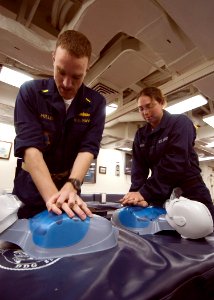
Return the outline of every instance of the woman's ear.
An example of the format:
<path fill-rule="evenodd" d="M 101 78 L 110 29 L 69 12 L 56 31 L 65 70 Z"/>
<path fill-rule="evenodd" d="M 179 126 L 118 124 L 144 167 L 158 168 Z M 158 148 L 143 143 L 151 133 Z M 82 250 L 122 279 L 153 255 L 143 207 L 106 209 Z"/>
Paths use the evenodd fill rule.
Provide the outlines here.
<path fill-rule="evenodd" d="M 160 103 L 164 109 L 166 107 L 166 103 L 167 104 L 165 99 L 161 99 Z"/>

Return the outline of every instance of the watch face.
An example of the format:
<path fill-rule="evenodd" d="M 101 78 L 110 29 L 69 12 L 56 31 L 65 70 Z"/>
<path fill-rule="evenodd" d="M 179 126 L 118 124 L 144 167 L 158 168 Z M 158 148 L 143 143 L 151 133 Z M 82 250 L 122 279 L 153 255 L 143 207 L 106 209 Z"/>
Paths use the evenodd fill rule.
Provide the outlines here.
<path fill-rule="evenodd" d="M 76 186 L 79 190 L 80 188 L 80 184 L 79 180 L 75 179 L 74 182 L 75 188 Z"/>
<path fill-rule="evenodd" d="M 81 183 L 78 179 L 70 178 L 68 181 L 72 183 L 73 187 L 78 191 L 80 191 L 81 185 Z"/>

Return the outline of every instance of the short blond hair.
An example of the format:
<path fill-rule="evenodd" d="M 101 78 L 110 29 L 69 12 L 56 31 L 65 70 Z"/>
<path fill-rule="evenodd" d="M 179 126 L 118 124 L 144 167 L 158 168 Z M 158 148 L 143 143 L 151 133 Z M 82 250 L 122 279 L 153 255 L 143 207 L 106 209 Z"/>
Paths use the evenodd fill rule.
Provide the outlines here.
<path fill-rule="evenodd" d="M 76 56 L 77 58 L 86 57 L 90 60 L 91 55 L 92 51 L 92 47 L 90 42 L 87 37 L 83 34 L 77 31 L 73 30 L 68 30 L 66 31 L 65 31 L 61 34 L 59 36 L 56 43 L 56 48 L 60 47 L 67 50 L 69 54 Z"/>

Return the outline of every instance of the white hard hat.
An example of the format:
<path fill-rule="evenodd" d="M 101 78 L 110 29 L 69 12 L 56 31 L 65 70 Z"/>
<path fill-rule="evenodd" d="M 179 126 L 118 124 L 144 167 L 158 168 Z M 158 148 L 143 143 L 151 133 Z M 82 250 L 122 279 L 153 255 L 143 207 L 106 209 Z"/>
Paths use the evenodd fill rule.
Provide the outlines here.
<path fill-rule="evenodd" d="M 196 239 L 205 237 L 213 232 L 213 220 L 209 210 L 203 203 L 182 197 L 171 200 L 166 201 L 165 206 L 167 212 L 166 219 L 171 226 L 184 238 Z"/>

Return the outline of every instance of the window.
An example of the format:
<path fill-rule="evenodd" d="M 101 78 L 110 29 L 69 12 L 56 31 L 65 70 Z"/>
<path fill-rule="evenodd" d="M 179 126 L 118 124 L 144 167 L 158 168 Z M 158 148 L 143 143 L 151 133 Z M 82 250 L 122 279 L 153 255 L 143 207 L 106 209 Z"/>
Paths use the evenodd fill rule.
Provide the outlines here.
<path fill-rule="evenodd" d="M 131 171 L 132 159 L 132 154 L 128 153 L 125 153 L 125 160 L 124 173 L 130 175 L 131 175 Z"/>
<path fill-rule="evenodd" d="M 96 183 L 96 168 L 97 164 L 95 159 L 94 159 L 91 164 L 84 178 L 83 183 Z"/>

